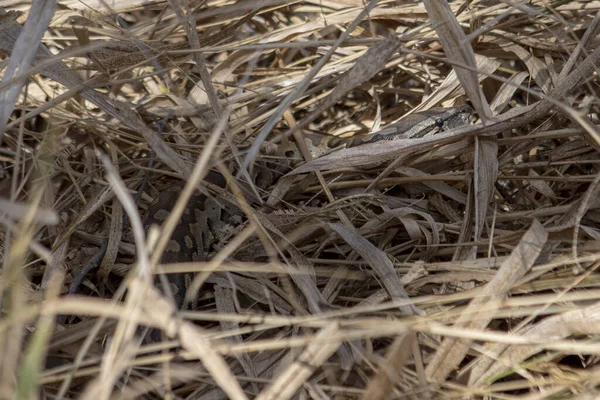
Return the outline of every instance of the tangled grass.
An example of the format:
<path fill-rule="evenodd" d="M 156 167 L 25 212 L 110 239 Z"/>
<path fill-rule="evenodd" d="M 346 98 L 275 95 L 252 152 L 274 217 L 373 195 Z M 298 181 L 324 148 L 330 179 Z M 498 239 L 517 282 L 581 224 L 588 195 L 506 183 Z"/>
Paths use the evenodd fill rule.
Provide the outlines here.
<path fill-rule="evenodd" d="M 600 334 L 598 221 L 599 195 L 596 67 L 599 59 L 598 1 L 445 1 L 401 2 L 171 1 L 61 1 L 9 2 L 0 14 L 0 52 L 3 56 L 0 106 L 0 242 L 1 246 L 0 397 L 4 398 L 367 399 L 409 398 L 424 399 L 598 398 L 596 336 Z M 374 132 L 425 109 L 470 104 L 478 117 L 470 124 L 435 135 L 348 148 L 315 158 L 309 145 Z M 203 190 L 214 206 L 205 209 L 205 255 L 185 263 L 160 265 L 162 251 L 195 190 Z M 153 275 L 195 272 L 193 304 L 177 312 L 167 292 L 156 290 Z M 178 204 L 164 225 L 147 229 L 142 222 L 150 203 L 166 188 L 183 185 Z M 150 328 L 161 329 L 164 340 L 151 343 L 140 338 Z M 225 188 L 209 178 L 216 172 L 228 182 Z"/>

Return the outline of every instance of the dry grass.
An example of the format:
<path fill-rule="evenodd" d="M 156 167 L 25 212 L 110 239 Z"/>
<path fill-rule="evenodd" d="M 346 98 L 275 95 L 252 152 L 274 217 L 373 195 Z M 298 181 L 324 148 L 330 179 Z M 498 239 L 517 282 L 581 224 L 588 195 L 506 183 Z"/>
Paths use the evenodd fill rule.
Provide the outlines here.
<path fill-rule="evenodd" d="M 595 69 L 599 56 L 598 1 L 467 1 L 381 2 L 360 0 L 304 2 L 265 1 L 171 2 L 111 1 L 112 12 L 96 1 L 61 1 L 56 11 L 50 2 L 7 1 L 13 11 L 0 16 L 0 52 L 3 56 L 0 107 L 0 239 L 3 267 L 0 282 L 0 398 L 94 398 L 277 399 L 300 398 L 423 399 L 600 398 L 596 337 L 600 334 L 599 279 L 599 145 Z M 475 123 L 435 135 L 350 148 L 314 159 L 305 141 L 372 132 L 391 124 L 408 113 L 469 103 L 479 116 Z M 161 254 L 196 188 L 201 187 L 220 205 L 205 211 L 214 236 L 204 260 L 159 266 Z M 153 284 L 157 272 L 195 272 L 193 305 L 180 312 Z M 143 217 L 150 201 L 165 187 L 186 183 L 168 221 L 160 228 L 144 229 Z M 140 334 L 145 327 L 161 328 L 165 341 L 141 343 Z M 205 179 L 210 170 L 219 172 L 229 181 L 225 190 Z"/>

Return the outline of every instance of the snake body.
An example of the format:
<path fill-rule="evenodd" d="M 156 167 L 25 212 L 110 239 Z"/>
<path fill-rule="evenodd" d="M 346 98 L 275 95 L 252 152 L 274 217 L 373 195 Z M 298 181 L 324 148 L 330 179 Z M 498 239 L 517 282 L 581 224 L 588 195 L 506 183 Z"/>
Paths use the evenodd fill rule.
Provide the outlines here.
<path fill-rule="evenodd" d="M 216 210 L 219 206 L 214 199 L 204 194 L 197 193 L 192 196 L 186 206 L 181 217 L 172 234 L 161 258 L 161 264 L 169 264 L 181 262 L 200 261 L 206 261 L 207 255 L 215 240 L 215 232 L 231 215 L 223 210 Z M 147 231 L 152 225 L 161 226 L 175 205 L 183 188 L 181 185 L 173 185 L 161 191 L 155 199 L 150 203 L 144 225 Z M 169 274 L 167 278 L 177 308 L 182 308 L 186 292 L 186 274 Z M 220 187 L 225 187 L 225 180 L 221 175 L 212 173 L 207 177 L 207 181 Z"/>
<path fill-rule="evenodd" d="M 193 233 L 193 227 L 196 223 L 196 213 L 202 210 L 206 196 L 202 195 L 194 195 L 190 200 L 184 211 L 180 221 L 176 227 L 164 251 L 160 263 L 165 264 L 190 261 L 195 260 L 202 261 L 203 255 L 200 249 L 202 247 L 199 242 L 199 238 Z M 145 226 L 148 228 L 153 225 L 161 225 L 165 220 L 174 206 L 181 190 L 181 186 L 173 186 L 160 193 L 158 197 L 150 204 L 145 222 Z M 186 292 L 185 277 L 183 274 L 170 274 L 168 279 L 175 302 L 178 308 L 182 307 Z"/>
<path fill-rule="evenodd" d="M 202 194 L 195 194 L 189 201 L 180 220 L 173 233 L 161 259 L 162 264 L 195 261 L 205 261 L 217 234 L 224 224 L 230 224 L 232 213 L 225 210 L 211 198 Z M 359 145 L 384 140 L 394 140 L 398 138 L 405 138 L 418 137 L 443 131 L 468 123 L 473 110 L 468 106 L 459 106 L 454 108 L 432 109 L 422 113 L 415 114 L 409 119 L 399 124 L 395 124 L 376 133 L 362 138 L 349 146 Z M 172 186 L 161 192 L 149 206 L 145 223 L 146 229 L 154 224 L 161 225 L 173 208 L 182 189 L 180 185 Z M 184 274 L 172 274 L 167 277 L 176 305 L 180 310 L 183 305 L 187 286 L 185 282 L 186 278 Z M 225 187 L 225 181 L 221 175 L 212 172 L 206 180 L 221 187 Z M 332 137 L 324 137 L 323 142 L 315 147 L 322 147 L 332 146 L 329 142 Z"/>

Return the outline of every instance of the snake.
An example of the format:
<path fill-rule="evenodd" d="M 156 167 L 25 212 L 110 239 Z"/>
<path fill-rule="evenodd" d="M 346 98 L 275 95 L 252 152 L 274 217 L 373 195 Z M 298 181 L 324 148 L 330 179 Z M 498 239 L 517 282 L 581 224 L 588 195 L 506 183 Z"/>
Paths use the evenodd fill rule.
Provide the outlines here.
<path fill-rule="evenodd" d="M 161 264 L 171 264 L 183 262 L 206 261 L 211 248 L 218 239 L 218 233 L 223 224 L 230 224 L 233 215 L 240 215 L 228 207 L 224 207 L 223 203 L 204 193 L 195 192 L 190 198 L 164 250 L 160 260 Z M 164 222 L 174 207 L 183 189 L 183 185 L 177 184 L 165 187 L 159 193 L 149 205 L 144 222 L 144 226 L 147 232 L 152 225 L 161 226 Z M 179 310 L 183 307 L 186 291 L 186 274 L 169 274 L 167 278 L 174 301 Z M 204 181 L 224 189 L 226 184 L 225 179 L 219 174 L 211 171 Z"/>
<path fill-rule="evenodd" d="M 161 259 L 162 264 L 197 261 L 206 261 L 211 248 L 216 242 L 216 234 L 224 224 L 231 224 L 231 218 L 235 213 L 224 209 L 211 197 L 198 193 L 191 197 L 165 249 Z M 346 145 L 350 147 L 383 140 L 394 140 L 400 138 L 413 138 L 448 130 L 466 124 L 472 115 L 470 106 L 457 106 L 459 107 L 433 109 L 417 114 L 399 124 L 393 125 L 373 134 L 348 140 Z M 178 199 L 182 186 L 178 184 L 166 188 L 150 203 L 144 224 L 147 230 L 151 225 L 161 225 L 168 216 Z M 185 274 L 168 274 L 168 281 L 175 304 L 179 310 L 183 307 L 187 287 Z M 318 151 L 339 145 L 339 138 L 325 137 L 318 143 L 313 138 L 309 144 Z M 224 188 L 225 182 L 221 175 L 214 173 L 207 177 L 207 181 Z"/>

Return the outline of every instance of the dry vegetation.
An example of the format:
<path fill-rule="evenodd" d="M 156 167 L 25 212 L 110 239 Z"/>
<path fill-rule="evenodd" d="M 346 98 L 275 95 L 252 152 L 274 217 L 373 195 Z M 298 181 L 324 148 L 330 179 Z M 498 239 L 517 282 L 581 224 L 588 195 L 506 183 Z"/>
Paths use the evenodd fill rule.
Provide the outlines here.
<path fill-rule="evenodd" d="M 111 11 L 98 1 L 29 2 L 4 0 L 7 13 L 0 16 L 1 85 L 0 112 L 0 252 L 3 267 L 0 282 L 0 398 L 15 398 L 350 399 L 423 399 L 600 398 L 596 337 L 600 334 L 599 279 L 599 140 L 597 122 L 598 1 L 494 0 L 452 1 L 325 1 L 110 1 Z M 309 149 L 301 144 L 377 131 L 411 112 L 469 103 L 478 117 L 471 124 L 435 135 L 349 148 L 313 160 Z M 187 263 L 160 265 L 161 254 L 196 187 L 209 194 L 202 231 L 207 252 Z M 197 272 L 188 293 L 197 293 L 189 307 L 177 313 L 165 280 L 155 281 L 158 272 Z M 143 222 L 152 201 L 169 187 L 186 184 L 167 223 L 147 230 Z M 140 341 L 149 328 L 161 329 L 163 341 Z M 208 171 L 218 172 L 227 179 L 226 189 L 215 183 Z"/>

